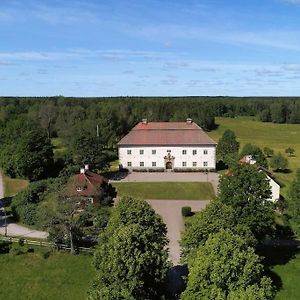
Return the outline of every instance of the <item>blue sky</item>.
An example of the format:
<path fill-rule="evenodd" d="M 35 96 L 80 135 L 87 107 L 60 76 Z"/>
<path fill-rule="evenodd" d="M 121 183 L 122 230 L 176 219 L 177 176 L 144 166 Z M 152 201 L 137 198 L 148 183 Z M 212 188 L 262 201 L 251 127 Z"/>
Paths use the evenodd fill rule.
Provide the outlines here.
<path fill-rule="evenodd" d="M 226 95 L 247 96 L 251 95 L 300 96 L 300 0 L 253 0 L 249 1 L 217 0 L 90 0 L 0 0 L 0 95 L 40 96 L 47 95 L 81 96 L 174 95 Z"/>

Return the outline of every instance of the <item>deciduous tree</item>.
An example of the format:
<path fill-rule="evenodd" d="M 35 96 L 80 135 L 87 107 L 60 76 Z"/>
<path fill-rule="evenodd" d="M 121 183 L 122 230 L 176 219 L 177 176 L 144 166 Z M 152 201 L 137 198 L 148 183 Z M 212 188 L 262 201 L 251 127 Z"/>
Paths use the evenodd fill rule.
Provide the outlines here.
<path fill-rule="evenodd" d="M 229 160 L 232 156 L 236 156 L 238 152 L 239 148 L 239 143 L 236 139 L 236 136 L 234 132 L 228 129 L 223 134 L 223 135 L 219 141 L 217 147 L 216 154 L 217 152 L 217 157 L 219 160 L 223 160 L 224 162 L 228 163 L 228 158 Z"/>
<path fill-rule="evenodd" d="M 280 172 L 284 171 L 288 169 L 288 160 L 279 152 L 273 156 L 270 161 L 270 165 L 274 171 Z"/>
<path fill-rule="evenodd" d="M 162 299 L 164 285 L 169 267 L 167 247 L 166 227 L 155 213 L 153 209 L 145 201 L 128 198 L 123 198 L 116 206 L 110 218 L 108 226 L 104 232 L 100 234 L 99 245 L 95 253 L 94 262 L 97 271 L 97 275 L 89 294 L 90 299 L 153 299 Z"/>
<path fill-rule="evenodd" d="M 264 270 L 259 257 L 243 238 L 229 230 L 222 230 L 218 233 L 212 234 L 203 246 L 200 246 L 195 257 L 190 260 L 188 264 L 190 270 L 187 283 L 187 287 L 181 296 L 181 300 L 206 299 L 257 299 L 262 300 L 273 299 L 274 293 L 271 280 L 264 275 Z M 246 298 L 250 293 L 252 298 Z"/>

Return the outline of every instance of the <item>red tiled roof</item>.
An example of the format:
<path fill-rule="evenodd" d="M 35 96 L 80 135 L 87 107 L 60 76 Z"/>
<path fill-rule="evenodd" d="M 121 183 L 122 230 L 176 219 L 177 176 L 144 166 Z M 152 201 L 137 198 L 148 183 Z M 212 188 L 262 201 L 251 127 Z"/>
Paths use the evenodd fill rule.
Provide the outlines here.
<path fill-rule="evenodd" d="M 142 123 L 137 124 L 126 136 L 122 138 L 118 145 L 176 145 L 216 145 L 216 142 L 209 137 L 198 125 L 194 123 L 180 122 L 151 122 L 146 124 Z"/>
<path fill-rule="evenodd" d="M 104 177 L 100 175 L 94 173 L 86 169 L 85 173 L 72 176 L 67 184 L 66 189 L 66 194 L 71 197 L 81 197 L 98 196 L 101 190 L 101 186 L 108 183 L 108 180 Z M 81 187 L 83 191 L 77 191 L 77 187 Z"/>

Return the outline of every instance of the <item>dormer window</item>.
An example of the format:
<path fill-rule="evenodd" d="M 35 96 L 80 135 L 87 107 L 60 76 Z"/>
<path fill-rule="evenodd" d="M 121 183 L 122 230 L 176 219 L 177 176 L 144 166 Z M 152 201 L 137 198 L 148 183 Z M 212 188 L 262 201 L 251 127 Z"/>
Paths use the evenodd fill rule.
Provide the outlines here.
<path fill-rule="evenodd" d="M 83 191 L 83 188 L 81 186 L 77 186 L 76 189 L 77 192 L 79 192 Z"/>

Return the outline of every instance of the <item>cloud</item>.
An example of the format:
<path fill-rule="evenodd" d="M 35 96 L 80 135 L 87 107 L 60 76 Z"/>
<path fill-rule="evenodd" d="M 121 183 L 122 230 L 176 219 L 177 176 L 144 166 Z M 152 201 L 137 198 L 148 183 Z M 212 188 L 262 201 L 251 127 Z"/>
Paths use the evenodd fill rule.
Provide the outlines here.
<path fill-rule="evenodd" d="M 300 51 L 300 41 L 298 37 L 300 34 L 300 30 L 266 30 L 262 29 L 255 31 L 237 31 L 235 28 L 231 30 L 224 30 L 223 28 L 219 28 L 193 27 L 183 26 L 172 24 L 162 24 L 158 25 L 149 25 L 141 28 L 129 27 L 123 29 L 130 35 L 148 40 L 163 41 L 167 38 L 174 40 L 197 40 L 234 45 L 249 45 L 263 47 L 282 49 L 287 50 Z"/>
<path fill-rule="evenodd" d="M 299 5 L 300 4 L 300 0 L 282 0 L 285 2 L 292 4 Z"/>

